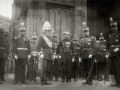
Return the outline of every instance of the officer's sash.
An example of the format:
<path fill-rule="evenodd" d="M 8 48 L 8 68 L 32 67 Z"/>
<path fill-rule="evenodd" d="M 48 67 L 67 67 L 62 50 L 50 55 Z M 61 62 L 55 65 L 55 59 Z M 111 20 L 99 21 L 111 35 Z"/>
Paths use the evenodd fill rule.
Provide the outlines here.
<path fill-rule="evenodd" d="M 46 42 L 50 48 L 51 46 L 52 48 L 52 42 L 45 36 L 43 37 Z"/>

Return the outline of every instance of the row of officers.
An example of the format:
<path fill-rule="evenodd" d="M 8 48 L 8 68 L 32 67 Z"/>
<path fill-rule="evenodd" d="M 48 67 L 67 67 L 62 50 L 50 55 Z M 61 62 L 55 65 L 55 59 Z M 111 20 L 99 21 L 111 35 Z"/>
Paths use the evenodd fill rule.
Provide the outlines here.
<path fill-rule="evenodd" d="M 61 78 L 61 82 L 70 82 L 73 77 L 75 82 L 76 81 L 78 76 L 86 79 L 86 81 L 82 84 L 87 84 L 92 85 L 93 79 L 95 78 L 101 81 L 102 80 L 102 76 L 104 73 L 105 78 L 103 79 L 108 80 L 108 72 L 110 75 L 114 75 L 116 83 L 114 86 L 116 86 L 120 87 L 120 32 L 118 31 L 117 22 L 113 21 L 111 23 L 111 29 L 113 33 L 108 36 L 108 42 L 106 42 L 102 33 L 101 32 L 99 40 L 96 40 L 96 38 L 90 35 L 89 27 L 84 27 L 83 30 L 84 37 L 79 41 L 75 36 L 73 40 L 70 39 L 71 34 L 67 31 L 63 32 L 63 40 L 62 40 L 58 42 L 57 39 L 57 35 L 52 36 L 52 33 L 51 26 L 48 21 L 44 23 L 43 28 L 44 35 L 39 37 L 37 41 L 37 36 L 34 34 L 31 41 L 25 35 L 25 30 L 24 23 L 21 23 L 20 28 L 20 34 L 19 36 L 14 38 L 13 43 L 13 47 L 11 51 L 9 51 L 6 36 L 7 38 L 7 36 L 2 28 L 0 28 L 0 58 L 0 83 L 2 84 L 3 79 L 4 81 L 5 71 L 6 57 L 8 57 L 10 52 L 12 55 L 15 61 L 15 77 L 14 84 L 17 84 L 20 80 L 22 84 L 23 83 L 27 83 L 26 80 L 27 79 L 30 81 L 36 81 L 36 77 L 38 72 L 39 74 L 37 75 L 41 77 L 41 85 L 51 84 L 48 82 L 50 81 L 51 82 L 54 74 L 56 82 L 60 76 Z"/>

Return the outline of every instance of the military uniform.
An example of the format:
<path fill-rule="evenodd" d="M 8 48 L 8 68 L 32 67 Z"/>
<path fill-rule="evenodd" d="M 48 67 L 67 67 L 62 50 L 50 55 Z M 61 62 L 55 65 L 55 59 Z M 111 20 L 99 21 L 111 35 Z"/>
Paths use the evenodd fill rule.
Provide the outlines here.
<path fill-rule="evenodd" d="M 31 46 L 31 57 L 29 61 L 28 62 L 28 68 L 29 80 L 31 81 L 32 80 L 36 81 L 36 77 L 38 66 L 38 52 L 35 51 L 37 51 L 36 49 L 36 45 L 37 35 L 36 37 L 35 32 L 33 36 L 32 35 Z"/>
<path fill-rule="evenodd" d="M 76 79 L 78 76 L 79 70 L 78 72 L 79 66 L 79 58 L 80 46 L 78 42 L 78 39 L 74 38 L 76 39 L 73 39 L 74 51 L 74 61 L 72 63 L 72 75 L 74 79 L 74 81 L 78 80 Z"/>
<path fill-rule="evenodd" d="M 51 80 L 52 76 L 52 72 L 53 58 L 54 47 L 54 43 L 52 43 L 52 38 L 48 35 L 42 35 L 44 36 L 40 36 L 37 44 L 37 52 L 42 52 L 44 56 L 43 58 L 42 56 L 42 85 L 46 84 L 50 84 L 46 82 L 49 80 Z M 51 24 L 50 26 L 49 22 L 45 22 L 43 28 L 44 32 L 49 32 L 50 31 L 51 33 Z"/>
<path fill-rule="evenodd" d="M 93 76 L 92 74 L 94 61 L 93 56 L 95 55 L 96 51 L 96 41 L 95 37 L 91 36 L 88 35 L 88 36 L 81 39 L 81 53 L 80 51 L 81 58 L 83 62 L 83 71 L 86 71 L 86 83 L 84 84 L 90 84 L 91 85 L 92 84 L 92 80 Z M 89 29 L 87 28 L 85 28 L 84 31 L 89 31 Z M 89 56 L 92 55 L 92 57 L 90 60 Z"/>
<path fill-rule="evenodd" d="M 109 53 L 110 63 L 110 75 L 114 75 L 116 83 L 116 84 L 120 86 L 120 32 L 116 31 L 116 32 L 109 35 L 108 41 L 109 45 L 108 44 L 109 49 Z M 114 49 L 117 49 L 115 48 L 119 48 L 119 51 L 115 52 L 114 53 Z"/>
<path fill-rule="evenodd" d="M 3 84 L 1 83 L 1 79 L 3 81 L 4 80 L 4 75 L 5 75 L 5 64 L 6 64 L 6 60 L 9 54 L 9 50 L 8 49 L 7 37 L 4 35 L 4 32 L 2 27 L 0 27 L 0 84 Z M 1 26 L 1 25 L 0 25 Z"/>
<path fill-rule="evenodd" d="M 54 46 L 54 51 L 55 49 L 54 53 L 55 57 L 54 55 L 53 68 L 53 74 L 55 78 L 56 81 L 58 81 L 58 78 L 60 73 L 58 72 L 60 71 L 59 68 L 60 70 L 59 65 L 59 61 L 57 56 L 56 53 L 57 45 L 58 47 L 57 35 L 56 34 L 52 37 L 56 40 L 53 40 Z"/>
<path fill-rule="evenodd" d="M 60 64 L 61 72 L 62 76 L 61 74 L 62 80 L 62 82 L 64 82 L 66 78 L 66 80 L 68 83 L 71 79 L 71 70 L 72 66 L 71 68 L 72 60 L 72 56 L 74 56 L 74 48 L 73 43 L 69 40 L 71 39 L 66 38 L 68 39 L 64 39 L 59 42 L 56 53 L 57 54 L 59 55 L 60 53 L 61 57 Z M 64 33 L 67 34 L 67 32 Z"/>
<path fill-rule="evenodd" d="M 108 79 L 108 75 L 107 77 L 108 73 L 107 69 L 108 67 L 107 68 L 108 64 L 107 66 L 108 62 L 108 61 L 105 56 L 108 55 L 107 46 L 106 48 L 107 44 L 106 46 L 107 43 L 103 36 L 102 35 L 99 39 L 99 43 L 97 51 L 97 54 L 95 55 L 97 62 L 97 66 L 98 76 L 98 80 L 101 81 L 102 80 L 102 76 L 104 73 L 106 81 Z"/>
<path fill-rule="evenodd" d="M 29 56 L 31 52 L 30 41 L 27 37 L 23 36 L 17 36 L 19 37 L 15 37 L 13 41 L 13 49 L 12 50 L 14 58 L 16 55 L 18 58 L 19 59 L 15 59 L 15 84 L 19 82 L 17 81 L 21 80 L 22 83 L 25 83 L 25 71 L 28 58 L 28 54 Z"/>

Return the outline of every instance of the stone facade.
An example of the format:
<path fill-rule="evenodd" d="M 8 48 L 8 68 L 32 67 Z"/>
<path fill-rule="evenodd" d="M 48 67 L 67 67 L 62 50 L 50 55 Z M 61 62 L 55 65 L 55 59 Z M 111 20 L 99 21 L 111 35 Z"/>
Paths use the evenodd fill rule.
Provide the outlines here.
<path fill-rule="evenodd" d="M 33 36 L 33 32 L 36 32 L 37 36 L 39 36 L 43 34 L 42 28 L 44 23 L 46 20 L 49 21 L 52 27 L 52 30 L 59 36 L 58 39 L 61 40 L 62 38 L 61 32 L 62 33 L 64 31 L 70 31 L 72 35 L 71 39 L 75 34 L 79 39 L 81 38 L 83 34 L 82 33 L 82 22 L 87 22 L 87 5 L 86 0 L 14 0 L 13 9 L 13 13 L 12 20 L 14 24 L 13 25 L 13 29 L 14 35 L 12 36 L 16 36 L 18 35 L 19 27 L 20 23 L 23 22 L 25 23 L 26 29 L 26 35 L 31 39 L 32 34 Z"/>

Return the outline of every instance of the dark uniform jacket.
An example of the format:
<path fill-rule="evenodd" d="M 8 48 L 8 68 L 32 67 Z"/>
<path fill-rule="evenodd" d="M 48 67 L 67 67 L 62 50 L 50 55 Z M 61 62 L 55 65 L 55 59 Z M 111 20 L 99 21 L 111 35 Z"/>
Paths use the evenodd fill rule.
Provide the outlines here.
<path fill-rule="evenodd" d="M 5 33 L 0 33 L 0 58 L 7 58 L 8 54 L 9 56 L 8 44 L 7 37 L 3 34 Z"/>
<path fill-rule="evenodd" d="M 22 58 L 27 59 L 28 58 L 28 54 L 29 56 L 31 52 L 30 41 L 27 37 L 23 37 L 20 36 L 16 37 L 15 38 L 13 44 L 13 54 L 17 55 L 19 57 L 17 58 Z"/>
<path fill-rule="evenodd" d="M 105 62 L 105 60 L 106 62 L 105 57 L 108 53 L 107 46 L 105 38 L 104 40 L 99 40 L 100 42 L 97 48 L 97 51 L 96 58 L 98 62 Z"/>
<path fill-rule="evenodd" d="M 56 54 L 60 54 L 62 59 L 61 58 L 61 62 L 65 62 L 66 64 L 66 61 L 70 61 L 70 63 L 73 55 L 74 57 L 74 47 L 72 42 L 68 39 L 63 39 L 65 40 L 60 41 L 57 47 Z"/>
<path fill-rule="evenodd" d="M 81 50 L 80 55 L 82 59 L 90 59 L 88 58 L 90 54 L 95 55 L 96 53 L 96 39 L 94 38 L 95 37 L 89 36 L 86 38 L 81 39 Z"/>
<path fill-rule="evenodd" d="M 78 62 L 79 61 L 79 57 L 78 57 L 80 52 L 80 48 L 81 50 L 79 43 L 77 43 L 73 41 L 74 49 L 74 54 L 75 58 L 74 62 Z"/>
<path fill-rule="evenodd" d="M 108 42 L 109 53 L 109 57 L 118 56 L 116 55 L 120 54 L 120 51 L 117 53 L 114 52 L 114 49 L 118 47 L 120 50 L 120 32 L 115 32 L 117 33 L 111 33 L 113 34 L 109 35 Z"/>
<path fill-rule="evenodd" d="M 49 46 L 46 41 L 45 42 L 44 36 L 40 36 L 40 37 L 37 44 L 37 50 L 39 53 L 42 49 L 44 56 L 43 60 L 44 59 L 49 60 L 53 60 L 53 56 L 54 48 L 54 43 L 53 45 L 52 40 L 48 35 L 47 37 L 52 44 L 52 47 L 49 47 Z"/>

